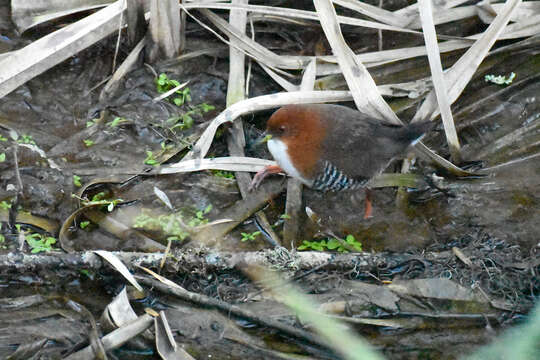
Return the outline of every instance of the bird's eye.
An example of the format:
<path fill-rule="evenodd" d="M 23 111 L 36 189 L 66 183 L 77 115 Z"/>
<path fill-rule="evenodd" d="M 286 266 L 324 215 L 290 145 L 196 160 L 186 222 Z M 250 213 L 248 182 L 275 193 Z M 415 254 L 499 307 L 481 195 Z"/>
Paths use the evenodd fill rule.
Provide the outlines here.
<path fill-rule="evenodd" d="M 279 129 L 281 132 L 285 132 L 286 128 L 286 126 L 285 125 L 281 125 L 279 128 Z"/>

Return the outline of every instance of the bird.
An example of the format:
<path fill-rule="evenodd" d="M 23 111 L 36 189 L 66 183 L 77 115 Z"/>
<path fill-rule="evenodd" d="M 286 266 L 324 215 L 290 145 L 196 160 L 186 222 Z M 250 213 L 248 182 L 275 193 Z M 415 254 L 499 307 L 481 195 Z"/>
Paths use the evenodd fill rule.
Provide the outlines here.
<path fill-rule="evenodd" d="M 264 136 L 269 150 L 277 164 L 266 166 L 255 175 L 250 185 L 251 190 L 256 189 L 269 174 L 284 173 L 298 180 L 310 188 L 324 192 L 366 189 L 366 201 L 365 218 L 371 217 L 371 205 L 368 181 L 383 171 L 393 159 L 403 154 L 409 146 L 419 141 L 432 126 L 430 121 L 404 125 L 397 125 L 386 122 L 345 106 L 328 104 L 295 104 L 281 107 L 269 118 Z"/>

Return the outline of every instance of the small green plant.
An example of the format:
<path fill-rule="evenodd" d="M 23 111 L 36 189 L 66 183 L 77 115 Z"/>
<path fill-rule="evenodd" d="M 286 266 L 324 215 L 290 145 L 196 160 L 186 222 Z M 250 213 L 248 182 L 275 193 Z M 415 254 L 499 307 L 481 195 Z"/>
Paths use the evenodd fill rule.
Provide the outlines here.
<path fill-rule="evenodd" d="M 4 153 L 0 153 L 0 162 L 5 162 L 6 158 L 6 154 Z"/>
<path fill-rule="evenodd" d="M 211 170 L 211 171 L 214 176 L 230 179 L 235 179 L 235 177 L 234 173 L 230 172 L 231 171 L 217 170 Z"/>
<path fill-rule="evenodd" d="M 5 137 L 1 135 L 0 136 L 0 141 L 3 142 L 7 142 L 8 139 Z"/>
<path fill-rule="evenodd" d="M 516 75 L 513 71 L 512 71 L 508 77 L 502 75 L 496 76 L 492 74 L 486 75 L 485 76 L 485 81 L 487 82 L 491 82 L 498 85 L 508 85 L 512 83 Z"/>
<path fill-rule="evenodd" d="M 106 199 L 106 193 L 102 191 L 103 192 L 99 192 L 93 195 L 90 201 L 93 202 L 97 202 Z"/>
<path fill-rule="evenodd" d="M 153 165 L 158 165 L 158 161 L 156 160 L 154 156 L 155 156 L 152 151 L 148 150 L 146 152 L 147 156 L 144 161 L 145 164 L 155 166 Z"/>
<path fill-rule="evenodd" d="M 280 219 L 287 220 L 291 219 L 290 215 L 289 215 L 285 213 L 281 215 L 280 214 Z"/>
<path fill-rule="evenodd" d="M 23 144 L 27 144 L 36 145 L 36 144 L 31 135 L 22 134 L 20 138 L 17 139 L 17 142 Z"/>
<path fill-rule="evenodd" d="M 82 186 L 81 181 L 81 177 L 77 175 L 73 175 L 73 183 L 76 187 L 80 187 Z"/>
<path fill-rule="evenodd" d="M 92 140 L 88 139 L 84 139 L 83 141 L 86 147 L 90 147 L 94 145 L 96 143 Z"/>
<path fill-rule="evenodd" d="M 82 221 L 79 223 L 79 227 L 82 229 L 85 229 L 90 223 L 90 221 Z"/>
<path fill-rule="evenodd" d="M 197 211 L 194 218 L 188 221 L 188 226 L 193 227 L 199 226 L 204 224 L 208 222 L 208 221 L 205 217 L 212 209 L 213 208 L 212 203 L 205 208 L 205 209 Z"/>
<path fill-rule="evenodd" d="M 5 249 L 6 248 L 5 243 L 5 236 L 2 234 L 0 234 L 0 247 L 1 249 Z M 2 229 L 2 223 L 0 223 L 0 232 Z"/>
<path fill-rule="evenodd" d="M 82 198 L 72 193 L 72 197 L 79 199 L 84 206 L 90 206 L 103 205 L 102 208 L 106 208 L 110 212 L 112 212 L 118 203 L 123 202 L 123 199 L 106 199 L 106 195 L 105 192 L 99 192 L 93 196 L 91 200 L 85 199 L 87 198 Z"/>
<path fill-rule="evenodd" d="M 25 239 L 30 248 L 32 253 L 46 252 L 50 252 L 52 249 L 52 245 L 56 243 L 56 238 L 37 233 L 33 233 L 25 235 Z"/>
<path fill-rule="evenodd" d="M 156 88 L 159 93 L 164 93 L 171 90 L 176 87 L 180 86 L 180 82 L 173 79 L 169 79 L 165 73 L 161 73 L 156 80 Z M 186 102 L 191 101 L 190 89 L 186 87 L 186 88 L 176 90 L 175 92 L 176 96 L 169 98 L 169 101 L 173 102 L 176 106 L 182 106 Z"/>
<path fill-rule="evenodd" d="M 87 128 L 95 125 L 96 124 L 96 120 L 98 119 L 93 119 L 91 120 L 86 122 L 86 126 Z"/>
<path fill-rule="evenodd" d="M 190 110 L 178 116 L 172 117 L 167 120 L 167 125 L 171 131 L 176 130 L 185 130 L 189 129 L 193 126 L 194 122 L 193 116 L 197 115 L 201 115 L 207 112 L 215 109 L 215 107 L 206 103 L 202 103 L 195 106 Z"/>
<path fill-rule="evenodd" d="M 0 209 L 4 210 L 8 210 L 11 209 L 12 204 L 11 203 L 4 200 L 0 202 Z"/>
<path fill-rule="evenodd" d="M 107 125 L 108 126 L 112 128 L 116 127 L 124 123 L 128 122 L 128 120 L 122 117 L 115 117 L 112 121 L 108 122 Z"/>
<path fill-rule="evenodd" d="M 302 244 L 298 248 L 298 250 L 313 250 L 317 251 L 334 250 L 345 253 L 349 252 L 348 248 L 353 249 L 356 251 L 362 251 L 362 244 L 355 239 L 353 235 L 347 235 L 345 239 L 341 239 L 331 238 L 319 241 L 310 241 L 304 240 Z"/>
<path fill-rule="evenodd" d="M 213 205 L 208 205 L 205 209 L 197 211 L 193 214 L 189 214 L 184 211 L 178 211 L 174 213 L 155 216 L 150 215 L 148 211 L 144 211 L 134 219 L 133 227 L 153 231 L 159 231 L 167 235 L 167 240 L 174 241 L 181 241 L 188 237 L 192 228 L 208 223 L 208 219 L 204 218 L 211 210 Z"/>
<path fill-rule="evenodd" d="M 175 147 L 174 146 L 173 144 L 166 144 L 166 142 L 162 142 L 161 141 L 160 146 L 163 151 L 166 151 Z"/>
<path fill-rule="evenodd" d="M 241 233 L 242 237 L 241 241 L 243 242 L 250 241 L 255 241 L 256 239 L 261 233 L 260 231 L 255 231 L 251 233 L 245 233 L 243 232 Z"/>

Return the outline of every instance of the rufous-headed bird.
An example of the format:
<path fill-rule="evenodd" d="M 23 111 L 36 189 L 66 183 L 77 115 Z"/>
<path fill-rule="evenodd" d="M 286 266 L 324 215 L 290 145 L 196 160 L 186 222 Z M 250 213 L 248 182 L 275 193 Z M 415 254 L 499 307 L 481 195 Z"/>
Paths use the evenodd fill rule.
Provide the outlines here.
<path fill-rule="evenodd" d="M 383 171 L 392 159 L 403 154 L 408 146 L 420 140 L 432 125 L 429 121 L 404 126 L 385 123 L 360 112 L 344 106 L 325 104 L 308 104 L 306 105 L 287 105 L 277 110 L 268 120 L 266 131 L 268 141 L 267 146 L 278 166 L 267 166 L 256 174 L 251 184 L 251 189 L 257 188 L 265 177 L 274 173 L 284 172 L 288 175 L 298 179 L 308 187 L 322 191 L 354 190 L 366 187 L 369 180 Z M 367 195 L 365 217 L 371 216 L 371 204 Z"/>

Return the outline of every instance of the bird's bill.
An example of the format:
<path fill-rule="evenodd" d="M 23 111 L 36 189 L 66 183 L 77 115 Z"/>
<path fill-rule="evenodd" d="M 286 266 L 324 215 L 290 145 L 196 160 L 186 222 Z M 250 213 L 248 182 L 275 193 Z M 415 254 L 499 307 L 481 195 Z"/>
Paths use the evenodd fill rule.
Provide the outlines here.
<path fill-rule="evenodd" d="M 265 143 L 272 138 L 272 135 L 268 134 L 265 131 L 253 144 L 254 148 L 256 146 L 260 146 L 260 145 Z"/>

